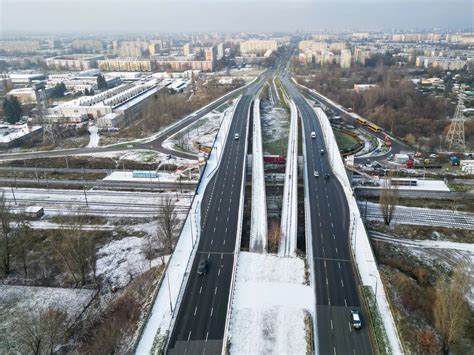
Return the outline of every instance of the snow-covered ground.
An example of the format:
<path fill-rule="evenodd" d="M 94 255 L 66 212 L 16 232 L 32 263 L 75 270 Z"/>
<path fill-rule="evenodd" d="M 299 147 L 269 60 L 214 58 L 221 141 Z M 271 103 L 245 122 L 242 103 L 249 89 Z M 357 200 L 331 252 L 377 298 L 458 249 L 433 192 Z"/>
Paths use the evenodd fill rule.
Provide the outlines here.
<path fill-rule="evenodd" d="M 45 215 L 55 215 L 81 213 L 93 213 L 98 215 L 102 215 L 120 217 L 151 217 L 158 214 L 159 210 L 159 206 L 163 204 L 163 199 L 167 197 L 172 198 L 178 215 L 186 213 L 191 203 L 193 193 L 184 193 L 172 192 L 160 193 L 138 192 L 123 192 L 103 190 L 90 190 L 86 192 L 79 190 L 64 190 L 56 189 L 52 190 L 27 188 L 20 188 L 14 189 L 15 198 L 13 198 L 12 190 L 8 188 L 0 188 L 0 191 L 3 191 L 8 202 L 13 207 L 38 205 L 44 207 Z M 13 203 L 16 198 L 17 205 Z"/>
<path fill-rule="evenodd" d="M 450 190 L 449 188 L 443 180 L 426 180 L 414 178 L 418 181 L 416 186 L 398 186 L 399 191 L 400 190 L 426 191 L 440 191 L 449 192 Z M 364 186 L 364 188 L 377 189 L 381 189 L 384 185 L 384 180 L 385 179 L 381 178 L 373 181 L 377 182 L 379 186 Z M 403 178 L 398 178 L 407 180 L 409 179 Z M 414 180 L 412 177 L 410 180 Z"/>
<path fill-rule="evenodd" d="M 199 144 L 207 147 L 211 147 L 221 124 L 226 115 L 228 115 L 232 113 L 237 100 L 232 100 L 225 103 L 201 118 L 188 127 L 175 134 L 166 140 L 163 144 L 164 147 L 168 149 L 174 149 L 178 146 L 188 152 L 198 154 L 199 152 Z M 218 112 L 221 108 L 226 107 L 223 112 Z"/>
<path fill-rule="evenodd" d="M 253 142 L 252 146 L 253 150 L 252 155 L 252 193 L 251 216 L 250 241 L 250 252 L 256 252 L 263 253 L 267 251 L 267 214 L 266 199 L 265 182 L 263 160 L 261 127 L 260 114 L 260 100 L 256 99 L 254 103 L 253 126 Z"/>
<path fill-rule="evenodd" d="M 396 206 L 393 218 L 393 224 L 400 224 L 421 225 L 430 226 L 435 226 L 451 228 L 457 228 L 474 230 L 474 214 L 472 213 L 446 210 L 400 206 Z M 365 218 L 368 220 L 383 221 L 383 216 L 381 210 L 381 205 L 376 203 L 360 201 L 358 204 Z"/>
<path fill-rule="evenodd" d="M 100 136 L 99 135 L 97 126 L 89 126 L 90 139 L 88 144 L 87 147 L 88 148 L 98 147 L 99 145 Z"/>
<path fill-rule="evenodd" d="M 287 111 L 283 108 L 263 105 L 262 122 L 262 130 L 264 154 L 278 154 L 284 155 L 286 154 L 287 144 L 286 138 L 288 137 L 290 123 Z"/>
<path fill-rule="evenodd" d="M 312 315 L 314 301 L 314 293 L 311 287 L 304 285 L 304 260 L 297 258 L 290 258 L 251 253 L 240 252 L 237 269 L 230 327 L 230 353 L 235 354 L 301 354 L 306 353 L 306 337 L 304 318 L 306 311 Z"/>
<path fill-rule="evenodd" d="M 472 275 L 474 272 L 474 243 L 465 243 L 437 240 L 409 240 L 397 238 L 389 235 L 377 232 L 371 232 L 371 238 L 396 245 L 405 247 L 408 252 L 424 262 L 438 268 L 440 264 L 449 269 L 454 269 L 460 262 L 469 264 Z M 471 307 L 474 308 L 474 279 L 471 277 L 471 285 L 469 294 L 467 296 Z"/>
<path fill-rule="evenodd" d="M 20 286 L 0 285 L 0 354 L 15 354 L 19 353 L 17 350 L 13 351 L 15 344 L 15 328 L 19 326 L 24 327 L 29 325 L 20 320 L 24 317 L 33 317 L 37 311 L 45 311 L 52 308 L 66 312 L 70 321 L 78 316 L 83 309 L 92 298 L 95 292 L 94 290 L 65 288 L 43 287 Z"/>
<path fill-rule="evenodd" d="M 165 259 L 157 258 L 150 261 L 146 259 L 144 252 L 146 242 L 146 238 L 131 237 L 127 237 L 122 239 L 112 241 L 98 250 L 97 255 L 96 272 L 98 276 L 103 278 L 106 283 L 120 288 L 124 287 L 138 275 L 146 271 L 151 267 L 161 265 L 163 260 L 165 263 L 168 257 L 163 258 Z"/>

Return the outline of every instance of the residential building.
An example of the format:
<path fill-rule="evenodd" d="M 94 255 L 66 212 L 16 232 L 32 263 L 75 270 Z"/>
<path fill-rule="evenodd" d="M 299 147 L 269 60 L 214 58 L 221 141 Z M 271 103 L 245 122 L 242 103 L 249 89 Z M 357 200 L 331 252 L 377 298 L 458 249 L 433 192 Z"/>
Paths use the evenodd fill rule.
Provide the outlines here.
<path fill-rule="evenodd" d="M 340 67 L 346 69 L 351 67 L 351 61 L 352 57 L 351 52 L 349 49 L 343 49 L 341 50 L 340 59 Z"/>
<path fill-rule="evenodd" d="M 98 40 L 90 39 L 75 39 L 77 40 L 73 40 L 72 45 L 71 45 L 73 49 L 80 50 L 99 52 L 103 50 L 103 45 L 102 41 Z"/>
<path fill-rule="evenodd" d="M 0 49 L 8 53 L 31 53 L 39 51 L 41 49 L 40 42 L 36 40 L 5 40 L 0 42 Z"/>
<path fill-rule="evenodd" d="M 190 44 L 185 44 L 183 47 L 183 51 L 185 56 L 187 56 L 191 55 L 191 54 L 193 50 L 192 45 Z"/>
<path fill-rule="evenodd" d="M 364 48 L 356 47 L 354 50 L 354 61 L 364 66 L 366 62 L 366 49 Z"/>
<path fill-rule="evenodd" d="M 278 45 L 276 40 L 249 40 L 251 41 L 246 41 L 241 43 L 240 46 L 240 50 L 242 54 L 258 54 L 262 55 L 268 50 L 276 51 L 278 49 Z"/>
<path fill-rule="evenodd" d="M 152 61 L 147 59 L 127 58 L 117 58 L 115 59 L 111 59 L 99 60 L 98 63 L 99 69 L 102 71 L 119 71 L 142 72 L 149 72 L 153 70 Z"/>
<path fill-rule="evenodd" d="M 91 69 L 97 67 L 98 61 L 104 59 L 104 56 L 77 55 L 72 56 L 59 56 L 46 59 L 46 64 L 49 68 L 59 70 L 70 70 L 79 71 Z"/>

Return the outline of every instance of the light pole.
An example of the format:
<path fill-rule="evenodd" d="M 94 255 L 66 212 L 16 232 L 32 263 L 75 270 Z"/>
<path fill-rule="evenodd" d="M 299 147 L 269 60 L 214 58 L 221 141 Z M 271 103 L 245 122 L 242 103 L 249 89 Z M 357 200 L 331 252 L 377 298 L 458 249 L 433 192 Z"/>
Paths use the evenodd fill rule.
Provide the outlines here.
<path fill-rule="evenodd" d="M 378 279 L 375 275 L 370 273 L 369 275 L 375 278 L 376 283 L 375 286 L 375 298 L 377 298 L 377 293 L 378 283 Z"/>

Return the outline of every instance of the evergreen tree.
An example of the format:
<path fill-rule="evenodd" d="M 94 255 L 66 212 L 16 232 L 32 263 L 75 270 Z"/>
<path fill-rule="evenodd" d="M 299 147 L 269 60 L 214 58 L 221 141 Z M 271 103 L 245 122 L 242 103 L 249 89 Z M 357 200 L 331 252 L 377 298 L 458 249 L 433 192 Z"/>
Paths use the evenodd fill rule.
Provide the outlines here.
<path fill-rule="evenodd" d="M 99 74 L 98 78 L 97 76 L 97 85 L 99 90 L 107 90 L 108 88 L 107 82 L 102 74 Z"/>
<path fill-rule="evenodd" d="M 89 92 L 90 97 L 91 96 L 95 95 L 95 93 L 93 89 L 91 88 Z"/>
<path fill-rule="evenodd" d="M 21 104 L 15 96 L 6 97 L 3 103 L 3 109 L 5 116 L 6 121 L 13 124 L 14 123 L 18 122 L 21 118 L 23 111 L 21 105 Z"/>
<path fill-rule="evenodd" d="M 86 88 L 85 87 L 84 94 L 85 96 L 89 96 L 90 94 L 88 89 Z"/>

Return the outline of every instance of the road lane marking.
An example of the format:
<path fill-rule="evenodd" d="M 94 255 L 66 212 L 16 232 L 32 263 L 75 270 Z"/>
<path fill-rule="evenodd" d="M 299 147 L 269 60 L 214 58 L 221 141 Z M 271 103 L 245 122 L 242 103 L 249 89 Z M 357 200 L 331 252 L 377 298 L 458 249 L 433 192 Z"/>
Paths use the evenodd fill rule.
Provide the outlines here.
<path fill-rule="evenodd" d="M 335 250 L 337 254 L 338 252 L 338 248 L 336 246 Z"/>
<path fill-rule="evenodd" d="M 221 253 L 221 261 L 223 258 L 223 253 Z"/>
<path fill-rule="evenodd" d="M 216 285 L 214 294 L 217 294 L 217 291 L 218 287 Z"/>
<path fill-rule="evenodd" d="M 205 341 L 208 342 L 208 338 L 209 332 L 206 333 L 206 337 Z"/>
<path fill-rule="evenodd" d="M 335 234 L 333 234 L 333 238 L 335 241 Z"/>
<path fill-rule="evenodd" d="M 333 347 L 334 353 L 334 355 L 336 355 L 337 354 L 336 349 L 337 348 Z"/>
<path fill-rule="evenodd" d="M 191 330 L 188 335 L 188 337 L 187 341 L 189 342 L 191 335 Z"/>
<path fill-rule="evenodd" d="M 335 329 L 333 327 L 333 323 L 331 318 L 330 322 L 331 326 L 331 330 Z"/>
<path fill-rule="evenodd" d="M 225 228 L 225 233 L 227 233 L 228 227 Z M 225 239 L 224 242 L 225 244 Z"/>
<path fill-rule="evenodd" d="M 210 317 L 214 316 L 213 315 L 213 307 L 211 308 Z"/>
<path fill-rule="evenodd" d="M 341 284 L 343 288 L 344 286 L 344 284 L 342 279 L 341 278 Z"/>
<path fill-rule="evenodd" d="M 346 299 L 344 299 L 345 307 L 347 307 L 347 303 Z"/>
<path fill-rule="evenodd" d="M 339 261 L 338 264 L 339 269 L 341 269 L 341 266 Z"/>
<path fill-rule="evenodd" d="M 218 221 L 218 216 L 216 216 L 216 221 Z"/>
<path fill-rule="evenodd" d="M 348 323 L 349 325 L 349 331 L 352 332 L 352 328 L 350 322 Z"/>
<path fill-rule="evenodd" d="M 200 295 L 202 291 L 202 287 L 201 285 L 199 292 Z"/>
<path fill-rule="evenodd" d="M 194 316 L 196 316 L 197 311 L 198 307 L 197 306 L 195 307 Z"/>
<path fill-rule="evenodd" d="M 328 278 L 326 276 L 326 285 L 328 285 Z"/>
<path fill-rule="evenodd" d="M 216 227 L 214 227 L 213 231 L 215 234 L 216 231 Z"/>
<path fill-rule="evenodd" d="M 211 241 L 211 245 L 213 245 L 213 238 Z"/>
<path fill-rule="evenodd" d="M 220 274 L 221 270 L 219 268 L 218 272 L 218 276 L 220 276 Z"/>
<path fill-rule="evenodd" d="M 224 238 L 223 243 L 224 246 L 226 242 L 226 241 Z"/>

